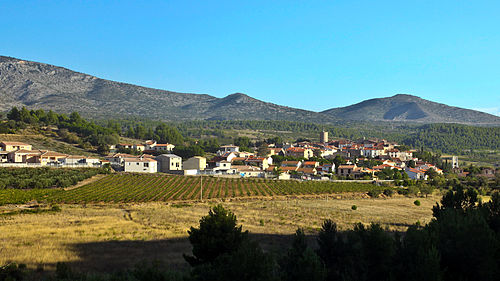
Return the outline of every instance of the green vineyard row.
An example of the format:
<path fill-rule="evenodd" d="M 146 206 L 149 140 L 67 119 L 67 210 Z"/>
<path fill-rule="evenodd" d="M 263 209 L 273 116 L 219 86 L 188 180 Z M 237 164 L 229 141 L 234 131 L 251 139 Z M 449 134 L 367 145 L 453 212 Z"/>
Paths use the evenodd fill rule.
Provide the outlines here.
<path fill-rule="evenodd" d="M 0 205 L 25 203 L 34 200 L 52 203 L 81 203 L 104 202 L 116 203 L 164 201 L 195 200 L 200 200 L 202 188 L 203 199 L 275 196 L 327 194 L 346 192 L 367 192 L 371 190 L 382 190 L 382 187 L 371 184 L 351 182 L 296 181 L 292 180 L 288 181 L 276 180 L 209 177 L 203 177 L 201 184 L 199 177 L 168 175 L 118 174 L 106 175 L 101 179 L 81 187 L 69 190 L 57 189 L 32 189 L 28 190 L 8 189 L 0 190 Z"/>

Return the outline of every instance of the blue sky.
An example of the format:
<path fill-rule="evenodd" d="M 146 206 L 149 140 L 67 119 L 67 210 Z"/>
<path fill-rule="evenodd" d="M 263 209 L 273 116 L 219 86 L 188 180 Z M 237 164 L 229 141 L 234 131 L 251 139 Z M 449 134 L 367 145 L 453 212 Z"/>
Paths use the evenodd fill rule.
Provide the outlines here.
<path fill-rule="evenodd" d="M 500 1 L 323 1 L 68 1 L 0 1 L 0 54 L 62 66 L 103 78 L 173 91 L 210 94 L 219 97 L 238 92 L 273 103 L 317 111 L 348 105 L 370 98 L 391 96 L 398 93 L 407 93 L 450 105 L 481 110 L 500 115 Z"/>

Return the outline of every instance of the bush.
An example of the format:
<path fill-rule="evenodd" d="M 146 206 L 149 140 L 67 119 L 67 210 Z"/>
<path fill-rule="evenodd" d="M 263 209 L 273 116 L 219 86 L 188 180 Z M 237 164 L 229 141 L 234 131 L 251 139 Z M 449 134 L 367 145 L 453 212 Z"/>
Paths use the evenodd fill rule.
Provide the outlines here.
<path fill-rule="evenodd" d="M 421 202 L 419 200 L 415 200 L 414 203 L 414 205 L 419 206 L 421 205 Z"/>
<path fill-rule="evenodd" d="M 357 210 L 357 206 L 356 205 L 352 205 L 351 208 L 353 210 Z"/>
<path fill-rule="evenodd" d="M 368 193 L 369 196 L 373 198 L 377 198 L 381 193 L 381 191 L 377 189 L 372 189 L 374 190 L 370 190 Z"/>
<path fill-rule="evenodd" d="M 394 190 L 392 189 L 384 189 L 383 194 L 389 197 L 392 197 L 393 193 L 394 195 Z"/>

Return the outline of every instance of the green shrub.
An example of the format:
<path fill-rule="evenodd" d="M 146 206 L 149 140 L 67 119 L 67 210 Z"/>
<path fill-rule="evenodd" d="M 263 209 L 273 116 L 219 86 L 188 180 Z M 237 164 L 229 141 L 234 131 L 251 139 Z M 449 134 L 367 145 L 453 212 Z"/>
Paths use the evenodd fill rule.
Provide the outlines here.
<path fill-rule="evenodd" d="M 373 189 L 369 191 L 368 194 L 369 196 L 373 198 L 377 198 L 381 193 L 381 191 L 377 189 Z"/>
<path fill-rule="evenodd" d="M 414 205 L 419 206 L 421 205 L 421 202 L 419 200 L 415 200 L 414 203 Z"/>
<path fill-rule="evenodd" d="M 353 210 L 357 210 L 357 206 L 356 205 L 352 205 L 351 208 Z"/>
<path fill-rule="evenodd" d="M 389 197 L 392 197 L 393 193 L 394 195 L 394 190 L 392 189 L 384 189 L 383 194 Z"/>

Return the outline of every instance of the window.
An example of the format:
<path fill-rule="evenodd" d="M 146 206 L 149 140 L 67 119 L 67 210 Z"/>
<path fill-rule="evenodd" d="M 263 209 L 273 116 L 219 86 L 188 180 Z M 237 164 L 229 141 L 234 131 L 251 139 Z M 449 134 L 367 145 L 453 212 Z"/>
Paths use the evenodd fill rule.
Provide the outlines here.
<path fill-rule="evenodd" d="M 144 167 L 149 167 L 149 163 L 144 163 Z"/>

